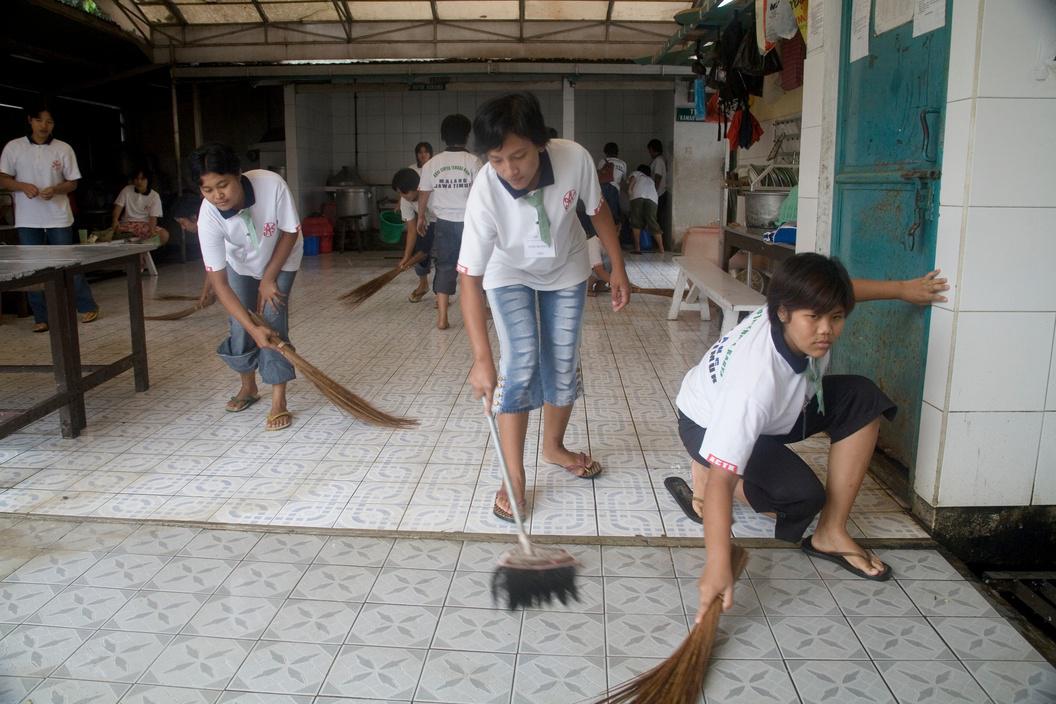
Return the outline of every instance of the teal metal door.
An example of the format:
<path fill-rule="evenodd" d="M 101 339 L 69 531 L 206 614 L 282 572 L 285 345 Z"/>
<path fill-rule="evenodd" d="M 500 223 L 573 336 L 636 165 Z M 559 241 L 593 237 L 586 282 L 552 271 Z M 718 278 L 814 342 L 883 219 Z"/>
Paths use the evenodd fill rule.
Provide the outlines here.
<path fill-rule="evenodd" d="M 869 20 L 869 55 L 849 63 L 852 1 L 844 0 L 832 230 L 832 253 L 843 261 L 854 278 L 903 279 L 921 276 L 934 266 L 938 194 L 950 37 L 946 26 L 914 39 L 910 22 L 876 36 Z M 918 433 L 930 310 L 896 302 L 871 302 L 856 308 L 834 353 L 833 371 L 861 374 L 873 379 L 900 407 L 894 422 L 881 424 L 880 447 L 906 467 L 913 467 Z"/>

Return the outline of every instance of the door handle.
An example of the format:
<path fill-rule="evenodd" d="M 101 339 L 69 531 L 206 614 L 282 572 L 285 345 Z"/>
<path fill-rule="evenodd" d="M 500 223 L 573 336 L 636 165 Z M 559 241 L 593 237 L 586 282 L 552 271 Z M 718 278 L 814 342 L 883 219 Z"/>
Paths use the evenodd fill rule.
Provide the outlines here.
<path fill-rule="evenodd" d="M 933 155 L 929 154 L 931 142 L 930 128 L 928 122 L 928 114 L 940 115 L 941 111 L 935 108 L 927 108 L 920 111 L 919 115 L 923 137 L 922 148 L 923 160 L 933 162 L 937 160 L 937 153 Z"/>
<path fill-rule="evenodd" d="M 900 175 L 903 180 L 927 181 L 938 180 L 941 176 L 941 171 L 937 170 L 908 170 L 901 173 Z"/>

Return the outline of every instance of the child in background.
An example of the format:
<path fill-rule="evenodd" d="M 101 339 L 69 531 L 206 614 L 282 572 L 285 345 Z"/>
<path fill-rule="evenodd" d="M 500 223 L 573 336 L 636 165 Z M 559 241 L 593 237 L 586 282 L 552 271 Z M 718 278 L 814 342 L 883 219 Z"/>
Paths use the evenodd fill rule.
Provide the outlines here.
<path fill-rule="evenodd" d="M 630 204 L 629 220 L 633 231 L 633 254 L 641 254 L 641 230 L 648 226 L 662 255 L 664 251 L 663 238 L 657 218 L 658 197 L 655 184 L 649 166 L 643 164 L 638 166 L 636 170 L 630 177 L 629 182 Z"/>
<path fill-rule="evenodd" d="M 158 224 L 158 219 L 163 215 L 160 195 L 152 187 L 152 175 L 147 169 L 139 168 L 132 172 L 129 183 L 119 193 L 114 202 L 111 227 L 115 235 L 128 234 L 136 239 L 163 246 L 169 241 L 169 232 Z M 145 254 L 141 259 L 145 262 Z"/>
<path fill-rule="evenodd" d="M 427 216 L 427 229 L 425 235 L 419 236 L 417 230 L 419 190 L 420 177 L 412 168 L 402 168 L 393 176 L 392 187 L 400 194 L 400 212 L 406 228 L 404 255 L 400 263 L 401 268 L 406 266 L 415 253 L 424 252 L 427 258 L 415 265 L 415 271 L 419 277 L 419 284 L 409 296 L 411 302 L 420 302 L 428 290 L 428 278 L 434 235 L 435 218 Z"/>

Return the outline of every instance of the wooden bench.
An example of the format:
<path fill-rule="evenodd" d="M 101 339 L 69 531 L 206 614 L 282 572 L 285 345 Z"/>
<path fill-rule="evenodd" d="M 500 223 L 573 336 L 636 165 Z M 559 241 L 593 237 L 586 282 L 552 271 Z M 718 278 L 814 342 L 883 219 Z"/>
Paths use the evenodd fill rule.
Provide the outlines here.
<path fill-rule="evenodd" d="M 702 321 L 710 320 L 709 300 L 714 302 L 724 312 L 720 335 L 725 335 L 737 325 L 739 312 L 749 312 L 765 305 L 765 297 L 734 278 L 707 258 L 692 256 L 677 256 L 672 260 L 679 268 L 667 320 L 676 320 L 681 309 L 699 310 Z M 689 290 L 683 302 L 683 295 L 688 285 Z"/>

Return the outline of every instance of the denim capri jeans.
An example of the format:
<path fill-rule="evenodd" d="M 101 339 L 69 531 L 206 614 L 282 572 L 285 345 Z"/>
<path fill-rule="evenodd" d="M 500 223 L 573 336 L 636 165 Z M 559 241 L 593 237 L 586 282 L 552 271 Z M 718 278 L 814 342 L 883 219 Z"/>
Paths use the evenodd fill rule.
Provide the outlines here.
<path fill-rule="evenodd" d="M 433 255 L 435 262 L 435 272 L 433 280 L 433 290 L 435 294 L 455 295 L 458 277 L 456 269 L 461 245 L 464 223 L 439 219 L 434 224 Z"/>
<path fill-rule="evenodd" d="M 233 317 L 229 317 L 229 336 L 217 347 L 217 353 L 232 370 L 241 374 L 259 370 L 262 382 L 271 385 L 286 383 L 296 377 L 294 368 L 279 351 L 269 349 L 259 350 L 253 338 Z M 290 293 L 297 271 L 281 271 L 277 278 L 277 286 L 280 292 L 285 295 L 283 307 L 277 309 L 269 303 L 265 305 L 261 318 L 284 340 L 288 340 L 288 313 L 290 301 Z M 229 265 L 226 270 L 229 284 L 243 306 L 250 311 L 256 311 L 260 280 L 249 276 L 239 275 Z"/>
<path fill-rule="evenodd" d="M 544 403 L 560 407 L 572 405 L 582 390 L 579 352 L 586 287 L 584 282 L 568 288 L 550 291 L 536 290 L 522 284 L 496 288 L 487 291 L 500 348 L 500 358 L 497 385 L 493 401 L 494 413 L 521 413 L 540 408 Z"/>

